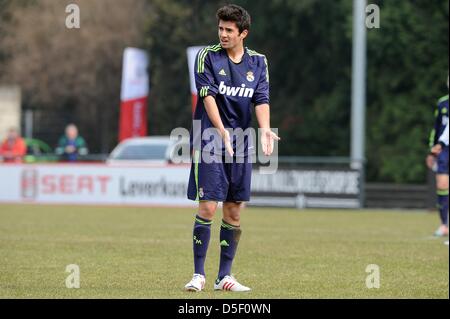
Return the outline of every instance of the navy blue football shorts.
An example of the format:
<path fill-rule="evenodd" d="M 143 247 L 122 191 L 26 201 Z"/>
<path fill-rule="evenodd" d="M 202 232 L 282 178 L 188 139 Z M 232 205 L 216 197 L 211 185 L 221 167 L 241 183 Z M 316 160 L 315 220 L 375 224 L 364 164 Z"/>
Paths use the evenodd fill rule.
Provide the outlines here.
<path fill-rule="evenodd" d="M 443 148 L 441 152 L 437 157 L 437 174 L 439 174 L 448 175 L 449 173 L 449 147 L 447 146 Z"/>
<path fill-rule="evenodd" d="M 214 155 L 217 162 L 207 163 L 203 161 L 198 161 L 200 152 L 196 151 L 194 154 L 190 174 L 188 189 L 188 199 L 196 201 L 238 202 L 245 202 L 250 200 L 251 177 L 252 169 L 251 156 L 240 158 L 243 162 L 238 162 L 233 157 L 233 163 L 225 163 L 225 158 L 221 155 Z"/>

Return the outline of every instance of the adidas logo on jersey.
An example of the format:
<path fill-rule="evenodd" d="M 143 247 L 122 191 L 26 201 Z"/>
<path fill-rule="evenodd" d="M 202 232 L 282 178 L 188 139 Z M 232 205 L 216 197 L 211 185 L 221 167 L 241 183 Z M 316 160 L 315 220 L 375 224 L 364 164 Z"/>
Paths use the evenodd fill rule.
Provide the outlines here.
<path fill-rule="evenodd" d="M 241 87 L 234 87 L 226 86 L 224 82 L 222 81 L 219 86 L 219 93 L 223 95 L 231 96 L 236 97 L 234 96 L 252 98 L 254 93 L 254 89 L 250 88 L 246 88 L 245 84 L 242 84 Z"/>
<path fill-rule="evenodd" d="M 224 69 L 222 69 L 219 71 L 219 75 L 224 76 L 226 76 L 226 71 L 225 73 Z"/>

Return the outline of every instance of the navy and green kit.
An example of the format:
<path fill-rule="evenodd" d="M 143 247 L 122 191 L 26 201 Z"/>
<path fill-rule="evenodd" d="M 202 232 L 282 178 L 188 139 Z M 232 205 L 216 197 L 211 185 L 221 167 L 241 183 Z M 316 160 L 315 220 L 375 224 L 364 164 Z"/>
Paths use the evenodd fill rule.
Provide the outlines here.
<path fill-rule="evenodd" d="M 448 95 L 441 98 L 438 102 L 437 107 L 435 111 L 435 124 L 430 136 L 430 140 L 429 144 L 430 148 L 439 143 L 438 139 L 442 135 L 449 120 L 449 97 Z M 449 174 L 449 145 L 443 148 L 441 153 L 437 157 L 437 174 Z"/>
<path fill-rule="evenodd" d="M 247 48 L 240 63 L 235 63 L 229 58 L 227 52 L 219 45 L 213 45 L 200 50 L 196 58 L 195 67 L 195 76 L 197 91 L 199 97 L 193 119 L 202 126 L 191 133 L 191 147 L 193 151 L 193 161 L 190 175 L 188 191 L 188 198 L 192 200 L 233 201 L 248 201 L 250 197 L 251 174 L 252 166 L 250 156 L 255 153 L 253 138 L 246 134 L 239 138 L 232 134 L 232 143 L 235 155 L 232 163 L 225 163 L 225 150 L 222 140 L 216 136 L 209 136 L 205 130 L 211 131 L 214 127 L 206 112 L 203 99 L 208 96 L 215 98 L 223 125 L 227 129 L 247 131 L 251 126 L 253 106 L 264 104 L 269 104 L 269 77 L 267 60 L 265 56 Z M 213 163 L 207 163 L 202 160 L 205 152 L 215 158 Z M 242 160 L 236 161 L 239 156 Z"/>

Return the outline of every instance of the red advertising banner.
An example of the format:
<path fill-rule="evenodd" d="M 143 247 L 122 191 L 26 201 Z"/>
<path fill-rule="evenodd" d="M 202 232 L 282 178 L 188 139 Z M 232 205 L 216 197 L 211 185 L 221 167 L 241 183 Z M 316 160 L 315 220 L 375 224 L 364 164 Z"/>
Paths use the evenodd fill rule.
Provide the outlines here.
<path fill-rule="evenodd" d="M 136 99 L 134 100 L 122 101 L 121 105 L 120 116 L 120 122 L 119 141 L 132 137 L 147 136 L 147 97 Z"/>
<path fill-rule="evenodd" d="M 147 106 L 149 90 L 149 82 L 148 69 L 149 61 L 148 56 L 145 50 L 133 48 L 126 48 L 124 52 L 123 63 L 122 85 L 121 90 L 121 103 L 119 129 L 119 141 L 132 137 L 141 137 L 147 135 Z"/>

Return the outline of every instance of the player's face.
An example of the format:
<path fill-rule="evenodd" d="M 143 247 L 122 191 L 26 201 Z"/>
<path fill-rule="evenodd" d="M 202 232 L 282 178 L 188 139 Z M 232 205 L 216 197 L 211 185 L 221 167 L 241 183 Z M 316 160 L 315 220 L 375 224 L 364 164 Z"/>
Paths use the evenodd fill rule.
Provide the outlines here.
<path fill-rule="evenodd" d="M 243 40 L 247 35 L 249 31 L 245 30 L 241 33 L 239 33 L 239 30 L 235 22 L 225 21 L 220 20 L 218 28 L 218 34 L 221 46 L 225 49 L 232 49 L 239 45 L 243 44 Z"/>

